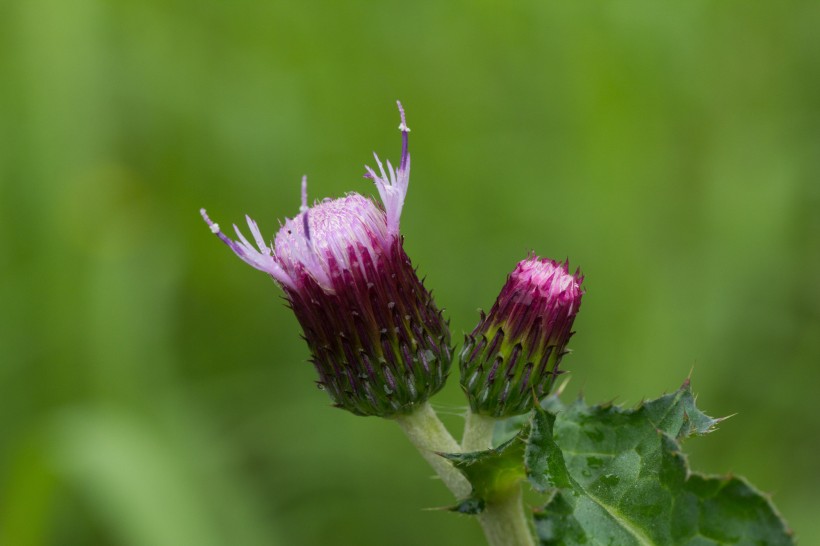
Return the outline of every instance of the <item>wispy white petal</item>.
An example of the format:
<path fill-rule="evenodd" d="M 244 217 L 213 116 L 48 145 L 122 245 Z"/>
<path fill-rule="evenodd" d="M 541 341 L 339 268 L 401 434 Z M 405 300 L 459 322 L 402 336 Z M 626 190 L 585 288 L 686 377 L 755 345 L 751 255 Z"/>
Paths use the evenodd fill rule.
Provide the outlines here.
<path fill-rule="evenodd" d="M 235 224 L 234 227 L 240 242 L 232 240 L 221 232 L 218 225 L 210 220 L 204 208 L 200 213 L 213 232 L 242 260 L 253 267 L 270 275 L 283 285 L 291 289 L 296 289 L 294 281 L 282 268 L 271 254 L 271 249 L 264 242 L 256 224 L 248 217 L 249 225 L 256 239 L 258 233 L 257 242 L 261 241 L 258 251 L 251 245 Z"/>
<path fill-rule="evenodd" d="M 399 168 L 395 169 L 387 159 L 387 171 L 378 157 L 374 152 L 374 157 L 379 168 L 381 176 L 377 176 L 374 170 L 367 166 L 365 168 L 368 174 L 366 176 L 374 181 L 387 214 L 388 230 L 391 234 L 398 235 L 400 218 L 409 183 L 410 165 L 410 158 L 408 148 L 408 134 L 410 130 L 407 126 L 404 111 L 400 103 L 398 103 L 401 119 L 399 128 L 402 133 L 402 153 Z"/>

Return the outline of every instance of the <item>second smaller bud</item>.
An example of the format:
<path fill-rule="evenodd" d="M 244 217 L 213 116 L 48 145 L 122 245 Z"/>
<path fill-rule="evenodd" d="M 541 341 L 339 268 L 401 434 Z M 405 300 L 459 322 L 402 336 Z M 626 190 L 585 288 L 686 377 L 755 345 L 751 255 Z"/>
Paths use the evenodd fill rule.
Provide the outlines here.
<path fill-rule="evenodd" d="M 577 271 L 570 275 L 568 262 L 563 263 L 531 256 L 519 263 L 509 276 L 489 314 L 482 313 L 479 323 L 473 332 L 467 336 L 460 357 L 461 385 L 468 397 L 472 412 L 491 417 L 500 418 L 526 413 L 533 407 L 533 394 L 540 400 L 550 392 L 559 373 L 558 366 L 566 350 L 567 343 L 573 333 L 571 327 L 581 304 L 583 276 Z"/>

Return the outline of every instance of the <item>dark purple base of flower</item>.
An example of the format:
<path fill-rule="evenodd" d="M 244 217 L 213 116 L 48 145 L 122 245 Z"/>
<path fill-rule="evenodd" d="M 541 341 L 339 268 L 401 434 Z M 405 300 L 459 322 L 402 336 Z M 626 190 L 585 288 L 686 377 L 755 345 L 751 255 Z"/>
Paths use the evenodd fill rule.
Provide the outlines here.
<path fill-rule="evenodd" d="M 286 289 L 287 298 L 301 325 L 319 376 L 318 385 L 330 395 L 336 406 L 360 415 L 391 416 L 408 413 L 443 387 L 452 361 L 452 351 L 447 323 L 418 277 L 402 246 L 402 239 L 396 236 L 388 248 L 374 257 L 363 247 L 349 249 L 349 262 L 355 266 L 343 269 L 331 260 L 331 277 L 333 292 L 329 293 L 305 273 L 298 279 L 298 291 Z"/>

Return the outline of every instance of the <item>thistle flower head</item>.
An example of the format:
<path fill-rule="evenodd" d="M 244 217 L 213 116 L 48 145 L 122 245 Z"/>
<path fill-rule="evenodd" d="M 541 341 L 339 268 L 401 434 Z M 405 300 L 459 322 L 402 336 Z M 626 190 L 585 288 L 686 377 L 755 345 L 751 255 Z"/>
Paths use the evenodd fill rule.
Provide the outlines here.
<path fill-rule="evenodd" d="M 549 393 L 559 372 L 558 365 L 566 352 L 566 345 L 572 334 L 571 328 L 581 303 L 583 278 L 578 271 L 570 275 L 568 262 L 562 263 L 531 256 L 517 264 L 488 315 L 483 314 L 475 330 L 467 336 L 460 356 L 461 384 L 467 395 L 473 412 L 495 417 L 509 416 L 524 413 L 532 407 L 534 394 L 539 400 Z"/>
<path fill-rule="evenodd" d="M 403 248 L 399 221 L 409 181 L 408 131 L 401 104 L 402 154 L 398 170 L 387 161 L 387 171 L 376 156 L 381 176 L 368 166 L 366 177 L 374 180 L 385 208 L 354 192 L 338 199 L 327 199 L 308 207 L 306 178 L 302 178 L 302 200 L 299 214 L 283 223 L 271 246 L 265 241 L 256 223 L 247 216 L 247 221 L 255 246 L 234 226 L 238 240 L 232 240 L 201 210 L 202 216 L 215 234 L 248 264 L 270 275 L 282 286 L 289 304 L 301 325 L 319 376 L 319 386 L 327 391 L 338 406 L 360 415 L 390 416 L 408 412 L 439 390 L 445 382 L 451 361 L 450 339 L 446 321 L 417 276 Z"/>

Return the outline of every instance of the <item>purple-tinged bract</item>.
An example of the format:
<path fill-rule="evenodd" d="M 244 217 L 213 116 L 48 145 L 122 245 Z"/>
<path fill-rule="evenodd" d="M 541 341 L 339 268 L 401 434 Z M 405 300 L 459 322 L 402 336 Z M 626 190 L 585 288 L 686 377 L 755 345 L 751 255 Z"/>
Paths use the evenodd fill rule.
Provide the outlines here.
<path fill-rule="evenodd" d="M 482 313 L 479 323 L 473 332 L 467 336 L 460 357 L 461 385 L 467 395 L 473 412 L 492 417 L 505 417 L 525 413 L 533 407 L 533 395 L 539 400 L 549 393 L 559 372 L 558 367 L 572 333 L 571 328 L 581 303 L 583 278 L 580 273 L 570 274 L 568 264 L 532 256 L 520 262 L 509 276 L 489 314 Z"/>
<path fill-rule="evenodd" d="M 302 180 L 302 205 L 297 217 L 286 220 L 276 235 L 274 245 L 267 244 L 253 219 L 246 218 L 256 246 L 252 245 L 234 225 L 238 241 L 231 240 L 201 211 L 212 231 L 248 264 L 271 275 L 283 288 L 288 302 L 302 327 L 319 378 L 318 385 L 328 392 L 335 404 L 356 414 L 388 417 L 409 412 L 443 387 L 450 367 L 452 354 L 447 323 L 416 274 L 404 250 L 399 221 L 409 181 L 408 127 L 400 104 L 403 153 L 397 170 L 388 161 L 386 170 L 376 156 L 379 173 L 368 167 L 366 177 L 373 180 L 384 204 L 383 208 L 367 198 L 353 192 L 339 199 L 327 199 L 308 208 L 306 180 Z"/>

